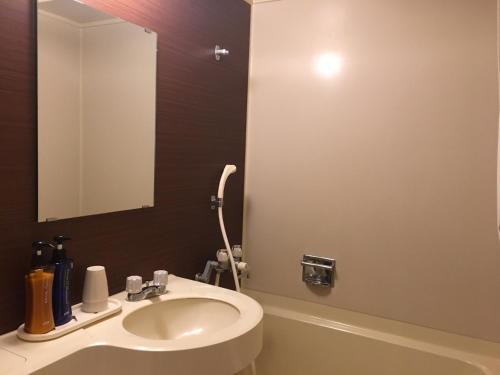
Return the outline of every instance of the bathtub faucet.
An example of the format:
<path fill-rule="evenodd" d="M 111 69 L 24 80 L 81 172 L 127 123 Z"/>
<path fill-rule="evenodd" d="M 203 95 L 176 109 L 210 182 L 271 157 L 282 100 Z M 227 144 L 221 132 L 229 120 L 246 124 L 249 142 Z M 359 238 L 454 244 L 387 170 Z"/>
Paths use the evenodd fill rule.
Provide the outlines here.
<path fill-rule="evenodd" d="M 232 272 L 229 261 L 229 258 L 226 249 L 219 249 L 216 254 L 217 260 L 211 260 L 207 261 L 203 273 L 197 273 L 194 280 L 205 283 L 210 283 L 212 273 L 215 269 L 216 273 L 215 285 L 219 287 L 219 282 L 221 274 L 227 271 Z M 241 245 L 234 245 L 232 249 L 232 254 L 235 262 L 235 266 L 238 279 L 248 275 L 249 267 L 247 263 L 242 261 L 242 250 Z"/>
<path fill-rule="evenodd" d="M 167 293 L 168 276 L 168 272 L 164 270 L 158 270 L 154 272 L 154 277 L 152 281 L 147 281 L 143 286 L 142 277 L 140 276 L 131 276 L 127 277 L 126 284 L 127 300 L 133 302 L 139 301 L 150 298 L 156 297 Z"/>

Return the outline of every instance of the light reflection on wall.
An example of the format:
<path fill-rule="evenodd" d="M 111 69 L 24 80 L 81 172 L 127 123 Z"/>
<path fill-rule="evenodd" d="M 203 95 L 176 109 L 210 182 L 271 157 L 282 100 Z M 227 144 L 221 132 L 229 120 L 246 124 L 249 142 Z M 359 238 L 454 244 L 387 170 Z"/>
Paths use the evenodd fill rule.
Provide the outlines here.
<path fill-rule="evenodd" d="M 324 78 L 331 78 L 339 74 L 342 69 L 343 63 L 342 57 L 338 53 L 330 52 L 326 52 L 318 55 L 314 58 L 314 69 L 318 75 Z"/>

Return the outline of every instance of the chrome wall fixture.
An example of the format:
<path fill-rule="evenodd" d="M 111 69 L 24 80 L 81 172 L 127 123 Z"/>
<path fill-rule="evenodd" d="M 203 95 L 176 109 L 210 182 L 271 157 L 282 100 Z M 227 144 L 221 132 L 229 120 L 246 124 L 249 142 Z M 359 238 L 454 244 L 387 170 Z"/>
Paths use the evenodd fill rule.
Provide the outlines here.
<path fill-rule="evenodd" d="M 223 198 L 218 198 L 214 195 L 212 195 L 210 199 L 210 206 L 212 210 L 216 210 L 218 208 L 222 208 L 223 206 Z"/>
<path fill-rule="evenodd" d="M 336 262 L 334 259 L 327 258 L 309 255 L 304 255 L 301 264 L 303 268 L 302 275 L 302 280 L 306 283 L 310 285 L 325 287 L 334 287 L 334 277 Z"/>
<path fill-rule="evenodd" d="M 223 48 L 219 45 L 216 45 L 214 49 L 214 54 L 216 61 L 220 61 L 222 58 L 222 56 L 226 56 L 229 55 L 229 50 Z"/>

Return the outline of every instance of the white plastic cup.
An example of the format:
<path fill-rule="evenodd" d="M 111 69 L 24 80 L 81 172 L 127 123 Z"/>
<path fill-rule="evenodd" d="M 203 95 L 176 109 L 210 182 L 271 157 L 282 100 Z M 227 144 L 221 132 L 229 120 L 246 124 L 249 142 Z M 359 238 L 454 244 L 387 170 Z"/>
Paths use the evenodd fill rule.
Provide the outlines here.
<path fill-rule="evenodd" d="M 102 312 L 108 308 L 108 303 L 109 293 L 105 267 L 101 266 L 92 266 L 87 268 L 84 282 L 82 311 L 92 313 Z"/>

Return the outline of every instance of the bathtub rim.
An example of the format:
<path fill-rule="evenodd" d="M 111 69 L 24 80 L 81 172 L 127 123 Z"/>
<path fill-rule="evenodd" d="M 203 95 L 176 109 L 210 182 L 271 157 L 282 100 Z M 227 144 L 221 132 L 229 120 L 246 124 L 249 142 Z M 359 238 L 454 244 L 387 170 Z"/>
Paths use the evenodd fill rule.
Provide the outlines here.
<path fill-rule="evenodd" d="M 411 324 L 329 306 L 244 288 L 243 292 L 258 301 L 262 306 L 265 314 L 277 316 L 344 332 L 397 345 L 411 349 L 444 357 L 462 362 L 475 367 L 484 372 L 485 375 L 500 375 L 500 343 L 496 343 Z"/>

